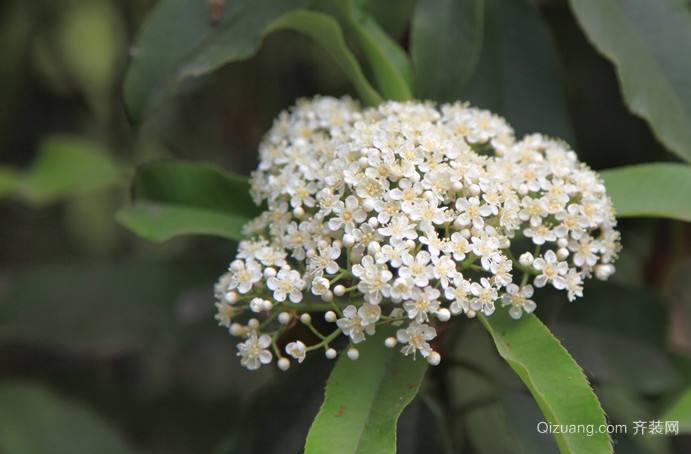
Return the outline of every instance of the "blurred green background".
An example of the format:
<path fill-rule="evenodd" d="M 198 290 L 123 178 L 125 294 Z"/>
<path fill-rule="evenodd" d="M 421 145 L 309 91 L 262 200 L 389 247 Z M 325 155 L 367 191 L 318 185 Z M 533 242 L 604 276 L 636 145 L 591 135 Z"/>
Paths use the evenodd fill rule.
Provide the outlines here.
<path fill-rule="evenodd" d="M 135 128 L 130 124 L 122 106 L 121 88 L 129 47 L 153 0 L 5 0 L 0 3 L 0 443 L 0 453 L 299 453 L 307 430 L 318 406 L 330 364 L 317 359 L 284 374 L 271 370 L 249 373 L 239 368 L 232 339 L 213 322 L 212 285 L 235 251 L 230 241 L 207 238 L 177 239 L 161 245 L 147 244 L 116 224 L 113 212 L 128 200 L 128 183 L 136 164 L 167 157 L 211 162 L 246 175 L 256 165 L 256 146 L 276 114 L 301 96 L 349 94 L 349 84 L 330 59 L 305 38 L 285 32 L 271 36 L 253 59 L 229 65 L 196 83 Z M 572 305 L 556 300 L 541 313 L 592 378 L 610 419 L 631 425 L 633 420 L 654 418 L 691 379 L 691 231 L 688 224 L 657 220 L 628 220 L 622 223 L 624 250 L 612 286 L 588 285 L 584 300 Z M 518 437 L 529 452 L 555 452 L 554 442 L 534 432 L 539 412 L 511 372 L 494 355 L 485 333 L 469 321 L 444 338 L 454 358 L 432 372 L 422 394 L 405 412 L 400 425 L 399 452 L 507 452 Z M 623 103 L 613 67 L 589 45 L 564 1 L 537 2 L 558 53 L 558 70 L 573 133 L 569 139 L 582 160 L 599 169 L 642 162 L 671 160 L 643 121 L 630 114 Z M 616 452 L 641 453 L 691 452 L 689 437 L 616 437 Z M 411 1 L 401 1 L 395 9 L 379 1 L 374 11 L 384 27 L 406 46 Z M 532 114 L 550 123 L 550 112 L 533 107 Z"/>

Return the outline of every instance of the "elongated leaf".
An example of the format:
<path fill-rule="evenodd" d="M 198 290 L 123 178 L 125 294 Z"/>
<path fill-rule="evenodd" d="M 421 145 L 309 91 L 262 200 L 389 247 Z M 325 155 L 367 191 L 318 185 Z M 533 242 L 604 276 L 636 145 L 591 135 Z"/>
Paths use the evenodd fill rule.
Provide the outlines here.
<path fill-rule="evenodd" d="M 250 218 L 208 210 L 157 203 L 139 202 L 132 206 L 123 208 L 117 213 L 116 218 L 121 224 L 143 238 L 155 242 L 164 242 L 179 236 L 192 235 L 207 235 L 221 237 L 239 241 L 243 238 L 242 233 L 242 227 Z"/>
<path fill-rule="evenodd" d="M 428 0 L 417 2 L 412 22 L 411 41 L 411 52 L 415 68 L 415 95 L 420 98 L 441 101 L 454 101 L 461 98 L 464 93 L 463 88 L 473 74 L 482 52 L 484 23 L 484 0 Z"/>
<path fill-rule="evenodd" d="M 90 454 L 94 453 L 111 454 L 125 454 L 134 452 L 111 427 L 90 409 L 60 397 L 40 386 L 28 384 L 7 384 L 0 385 L 0 452 L 7 454 Z"/>
<path fill-rule="evenodd" d="M 685 390 L 671 405 L 661 416 L 660 419 L 664 421 L 678 421 L 680 433 L 688 434 L 691 433 L 691 387 Z"/>
<path fill-rule="evenodd" d="M 329 2 L 317 4 L 327 12 L 333 14 L 360 46 L 374 75 L 379 92 L 387 99 L 402 101 L 411 99 L 412 67 L 406 52 L 381 28 L 374 18 L 367 13 L 352 0 L 339 0 L 333 3 Z"/>
<path fill-rule="evenodd" d="M 226 3 L 222 20 L 215 26 L 210 19 L 207 2 L 183 0 L 160 0 L 144 23 L 131 53 L 131 61 L 125 78 L 124 93 L 127 108 L 133 119 L 138 120 L 148 111 L 154 108 L 164 99 L 177 91 L 185 81 L 205 75 L 228 63 L 249 58 L 257 52 L 260 46 L 263 32 L 269 23 L 286 12 L 307 5 L 309 0 L 237 0 Z"/>
<path fill-rule="evenodd" d="M 658 139 L 671 151 L 687 161 L 691 161 L 691 85 L 688 78 L 691 70 L 691 11 L 686 0 L 570 0 L 571 6 L 581 26 L 595 47 L 614 64 L 620 81 L 624 98 L 631 111 L 645 119 L 651 126 Z"/>
<path fill-rule="evenodd" d="M 340 25 L 335 19 L 325 14 L 307 10 L 297 10 L 285 14 L 271 23 L 266 30 L 266 34 L 282 29 L 296 30 L 309 36 L 331 55 L 335 58 L 336 62 L 351 81 L 363 102 L 369 105 L 375 105 L 382 101 L 381 95 L 374 90 L 364 75 L 355 57 L 346 45 Z"/>
<path fill-rule="evenodd" d="M 259 213 L 259 209 L 253 202 L 249 194 L 249 183 L 247 178 L 232 174 L 203 163 L 191 163 L 170 160 L 151 163 L 139 168 L 133 184 L 133 205 L 120 210 L 117 215 L 118 221 L 144 238 L 158 242 L 166 241 L 178 235 L 197 234 L 214 235 L 238 240 L 242 238 L 242 227 L 246 222 Z"/>
<path fill-rule="evenodd" d="M 332 372 L 327 383 L 324 402 L 309 432 L 305 448 L 305 454 L 319 454 L 327 452 L 331 454 L 378 453 L 394 453 L 396 449 L 396 425 L 399 415 L 414 397 L 418 390 L 428 364 L 421 358 L 414 360 L 393 349 L 385 348 L 383 340 L 392 333 L 388 329 L 380 328 L 377 334 L 366 341 L 360 349 L 360 359 L 352 361 L 342 354 Z"/>
<path fill-rule="evenodd" d="M 489 318 L 480 317 L 481 321 L 492 337 L 499 353 L 515 371 L 530 391 L 549 423 L 557 424 L 593 424 L 597 427 L 602 424 L 606 424 L 604 413 L 583 372 L 559 342 L 539 320 L 532 314 L 518 321 L 512 320 L 506 311 L 499 310 Z M 608 434 L 599 433 L 592 435 L 561 433 L 554 436 L 562 453 L 576 454 L 587 453 L 612 453 L 612 448 Z"/>
<path fill-rule="evenodd" d="M 682 164 L 659 163 L 623 167 L 604 171 L 600 173 L 604 179 L 608 194 L 612 200 L 618 217 L 664 217 L 691 222 L 691 166 Z"/>
<path fill-rule="evenodd" d="M 66 199 L 104 189 L 122 181 L 122 170 L 99 144 L 81 138 L 64 135 L 56 135 L 48 138 L 42 142 L 38 151 L 38 156 L 29 169 L 23 171 L 6 167 L 0 168 L 0 197 L 9 195 L 33 204 L 40 205 Z"/>
<path fill-rule="evenodd" d="M 538 11 L 524 0 L 485 0 L 486 6 L 481 55 L 471 79 L 463 87 L 458 97 L 480 107 L 491 110 L 507 118 L 519 135 L 538 132 L 559 137 L 573 144 L 575 140 L 560 79 L 558 55 L 549 31 Z"/>

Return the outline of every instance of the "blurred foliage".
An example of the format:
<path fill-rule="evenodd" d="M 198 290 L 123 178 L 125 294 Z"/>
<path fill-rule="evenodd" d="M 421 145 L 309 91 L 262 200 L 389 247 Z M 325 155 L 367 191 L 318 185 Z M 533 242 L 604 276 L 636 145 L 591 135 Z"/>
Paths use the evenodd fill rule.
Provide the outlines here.
<path fill-rule="evenodd" d="M 126 183 L 136 165 L 161 158 L 189 159 L 218 165 L 244 175 L 256 166 L 256 146 L 275 114 L 301 96 L 351 93 L 349 83 L 329 54 L 305 36 L 284 31 L 269 35 L 260 50 L 261 23 L 238 58 L 219 60 L 220 70 L 199 78 L 193 70 L 175 97 L 168 97 L 143 124 L 131 125 L 121 96 L 126 63 L 143 50 L 130 47 L 154 0 L 6 0 L 0 4 L 0 259 L 0 451 L 8 454 L 104 452 L 191 453 L 300 453 L 311 421 L 317 412 L 330 364 L 314 360 L 285 374 L 243 372 L 235 360 L 233 342 L 212 320 L 211 287 L 234 250 L 231 242 L 204 238 L 175 239 L 159 246 L 143 244 L 115 222 L 115 212 L 129 198 Z M 386 77 L 387 70 L 367 64 L 368 53 L 385 53 L 396 64 L 396 45 L 409 51 L 433 45 L 445 50 L 437 58 L 467 69 L 467 81 L 427 79 L 423 69 L 414 74 L 416 86 L 435 99 L 465 98 L 506 115 L 522 133 L 541 130 L 570 139 L 582 159 L 597 169 L 676 159 L 667 150 L 688 158 L 688 133 L 675 120 L 688 114 L 688 51 L 688 28 L 672 0 L 668 17 L 617 11 L 614 20 L 628 24 L 618 40 L 599 39 L 596 8 L 610 8 L 618 2 L 486 0 L 481 15 L 471 0 L 454 4 L 469 8 L 466 34 L 440 33 L 440 8 L 451 2 L 358 1 L 394 39 L 387 48 L 368 48 L 368 36 L 382 30 L 349 30 L 345 35 L 369 80 Z M 572 305 L 556 298 L 540 303 L 540 315 L 585 368 L 613 422 L 630 424 L 637 419 L 679 419 L 687 435 L 691 376 L 691 261 L 691 228 L 679 221 L 627 219 L 621 222 L 624 246 L 615 285 L 588 285 L 584 299 Z M 476 323 L 462 322 L 441 337 L 451 358 L 430 373 L 421 393 L 400 417 L 399 452 L 556 452 L 554 440 L 533 430 L 541 413 L 511 370 L 497 357 L 487 334 Z M 690 452 L 690 436 L 662 438 L 616 435 L 616 453 Z M 161 200 L 154 186 L 181 181 L 176 173 L 168 179 L 153 176 L 138 194 L 149 202 L 188 206 L 193 200 Z M 184 18 L 213 32 L 205 5 L 200 0 Z M 160 38 L 162 45 L 172 45 L 186 37 L 175 28 Z M 686 201 L 650 199 L 652 213 Z M 652 44 L 631 63 L 630 44 L 637 41 Z M 674 175 L 659 185 L 683 185 L 689 179 Z M 676 39 L 673 51 L 663 47 L 659 34 Z M 661 67 L 679 76 L 676 80 L 660 78 Z M 643 99 L 630 95 L 637 84 L 644 84 Z M 169 88 L 159 79 L 145 83 L 162 91 Z M 429 9 L 409 25 L 412 10 Z M 226 14 L 240 14 L 229 1 Z M 665 101 L 676 93 L 683 104 Z M 638 1 L 625 4 L 643 7 L 650 3 Z"/>

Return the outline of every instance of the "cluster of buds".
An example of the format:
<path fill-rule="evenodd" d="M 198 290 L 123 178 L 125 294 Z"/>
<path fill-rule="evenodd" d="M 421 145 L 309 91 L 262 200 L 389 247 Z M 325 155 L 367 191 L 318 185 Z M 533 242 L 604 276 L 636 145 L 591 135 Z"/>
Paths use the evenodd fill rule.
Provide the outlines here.
<path fill-rule="evenodd" d="M 243 366 L 253 370 L 276 359 L 279 368 L 286 370 L 293 361 L 302 362 L 308 352 L 323 351 L 328 359 L 338 355 L 331 345 L 340 335 L 349 337 L 348 358 L 358 359 L 357 346 L 383 325 L 396 326 L 396 336 L 387 338 L 384 344 L 407 355 L 421 356 L 434 366 L 442 359 L 430 343 L 437 335 L 435 326 L 457 316 L 491 316 L 495 310 L 506 310 L 515 319 L 535 310 L 534 289 L 549 286 L 565 292 L 569 300 L 582 296 L 583 280 L 589 277 L 608 279 L 620 247 L 613 209 L 600 177 L 580 161 L 566 143 L 536 134 L 516 140 L 512 129 L 502 117 L 461 103 L 438 105 L 420 102 L 389 102 L 365 110 L 350 99 L 318 98 L 301 101 L 278 117 L 260 146 L 260 165 L 251 178 L 254 201 L 266 204 L 267 210 L 244 227 L 247 240 L 240 243 L 236 258 L 216 285 L 217 320 L 242 340 L 237 349 Z M 298 321 L 308 327 L 315 342 L 296 340 L 279 349 L 278 339 Z M 320 332 L 311 321 L 318 312 L 331 332 Z"/>

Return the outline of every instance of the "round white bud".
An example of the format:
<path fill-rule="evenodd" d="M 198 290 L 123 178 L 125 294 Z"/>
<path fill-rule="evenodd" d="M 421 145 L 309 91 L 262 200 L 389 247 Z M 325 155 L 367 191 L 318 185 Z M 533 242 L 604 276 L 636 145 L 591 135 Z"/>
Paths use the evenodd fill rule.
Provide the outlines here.
<path fill-rule="evenodd" d="M 368 252 L 373 255 L 380 251 L 381 249 L 381 247 L 379 243 L 375 241 L 371 241 L 368 245 Z"/>
<path fill-rule="evenodd" d="M 334 323 L 337 319 L 337 314 L 333 311 L 327 311 L 324 315 L 324 317 L 327 322 Z"/>
<path fill-rule="evenodd" d="M 432 351 L 427 357 L 426 359 L 429 364 L 433 366 L 435 366 L 439 365 L 441 361 L 441 357 L 439 353 L 435 351 Z"/>
<path fill-rule="evenodd" d="M 372 228 L 376 228 L 379 226 L 379 222 L 377 218 L 375 217 L 370 217 L 367 222 Z"/>
<path fill-rule="evenodd" d="M 348 358 L 352 360 L 357 360 L 359 357 L 359 351 L 355 348 L 352 347 L 348 349 L 347 354 Z"/>
<path fill-rule="evenodd" d="M 355 240 L 353 236 L 349 234 L 345 234 L 343 237 L 343 245 L 347 248 L 353 247 Z"/>
<path fill-rule="evenodd" d="M 235 291 L 231 291 L 226 293 L 224 298 L 228 303 L 232 304 L 236 303 L 239 299 L 239 294 Z"/>
<path fill-rule="evenodd" d="M 290 362 L 287 358 L 283 357 L 278 360 L 277 365 L 280 370 L 284 371 L 288 370 L 290 366 Z"/>
<path fill-rule="evenodd" d="M 300 321 L 304 324 L 308 324 L 311 323 L 311 317 L 309 313 L 302 313 L 300 317 Z"/>
<path fill-rule="evenodd" d="M 436 316 L 439 321 L 444 322 L 450 320 L 451 316 L 449 309 L 445 308 L 441 308 L 436 312 Z"/>
<path fill-rule="evenodd" d="M 568 240 L 565 238 L 559 238 L 557 241 L 557 246 L 561 248 L 564 248 L 568 246 Z"/>
<path fill-rule="evenodd" d="M 525 267 L 532 265 L 534 259 L 533 255 L 529 252 L 525 252 L 519 256 L 519 263 L 523 266 L 527 266 Z"/>
<path fill-rule="evenodd" d="M 316 251 L 314 249 L 310 249 L 306 251 L 306 257 L 311 258 L 315 256 L 316 255 Z"/>
<path fill-rule="evenodd" d="M 229 333 L 233 336 L 237 337 L 242 335 L 245 331 L 245 329 L 241 324 L 237 323 L 232 323 L 229 328 Z"/>
<path fill-rule="evenodd" d="M 606 280 L 614 273 L 615 269 L 614 265 L 608 264 L 600 264 L 595 267 L 595 276 L 600 280 Z"/>
<path fill-rule="evenodd" d="M 271 311 L 273 307 L 273 303 L 270 301 L 265 299 L 264 301 L 263 299 L 263 307 L 264 311 Z"/>
<path fill-rule="evenodd" d="M 466 310 L 466 314 L 468 318 L 472 318 L 471 319 L 476 317 L 476 311 L 472 310 L 468 310 L 467 312 Z"/>
<path fill-rule="evenodd" d="M 336 296 L 342 296 L 346 293 L 346 289 L 343 285 L 339 284 L 334 287 L 333 292 Z"/>
<path fill-rule="evenodd" d="M 255 318 L 251 318 L 248 322 L 248 325 L 251 329 L 255 329 L 259 328 L 260 323 L 258 322 L 260 321 Z"/>
<path fill-rule="evenodd" d="M 293 214 L 296 218 L 300 219 L 304 217 L 305 213 L 305 212 L 302 206 L 298 206 L 293 209 Z"/>
<path fill-rule="evenodd" d="M 333 301 L 333 293 L 330 289 L 323 294 L 321 295 L 321 299 L 326 302 L 330 302 Z"/>
<path fill-rule="evenodd" d="M 397 339 L 394 337 L 387 337 L 384 342 L 385 346 L 388 348 L 394 348 L 397 344 Z"/>
<path fill-rule="evenodd" d="M 557 250 L 556 254 L 559 260 L 565 260 L 569 255 L 569 250 L 565 248 L 562 247 Z"/>
<path fill-rule="evenodd" d="M 241 260 L 233 260 L 235 261 L 231 262 L 229 269 L 233 271 L 241 271 L 244 267 L 244 262 Z"/>
<path fill-rule="evenodd" d="M 332 359 L 336 358 L 337 355 L 337 351 L 336 350 L 332 348 L 328 348 L 325 352 L 325 355 L 327 359 Z"/>
<path fill-rule="evenodd" d="M 270 267 L 268 267 L 264 269 L 263 273 L 264 277 L 268 279 L 268 278 L 273 277 L 277 274 L 277 272 L 274 268 Z"/>
<path fill-rule="evenodd" d="M 279 323 L 284 324 L 284 325 L 289 323 L 291 319 L 291 315 L 287 312 L 281 312 L 280 314 L 279 312 L 278 319 Z"/>
<path fill-rule="evenodd" d="M 341 249 L 343 245 L 343 244 L 341 240 L 334 240 L 332 244 L 334 248 Z"/>
<path fill-rule="evenodd" d="M 452 184 L 452 189 L 456 192 L 458 192 L 462 190 L 463 188 L 463 184 L 459 181 L 454 181 Z"/>
<path fill-rule="evenodd" d="M 264 311 L 264 300 L 260 298 L 256 297 L 251 300 L 249 305 L 252 312 L 259 313 L 263 311 Z"/>

